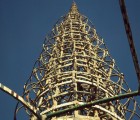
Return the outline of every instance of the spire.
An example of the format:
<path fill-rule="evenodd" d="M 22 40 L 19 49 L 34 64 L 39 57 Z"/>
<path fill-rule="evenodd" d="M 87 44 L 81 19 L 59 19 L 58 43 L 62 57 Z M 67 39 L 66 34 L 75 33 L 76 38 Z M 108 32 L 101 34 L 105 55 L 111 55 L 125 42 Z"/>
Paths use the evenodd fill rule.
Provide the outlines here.
<path fill-rule="evenodd" d="M 37 109 L 37 114 L 42 117 L 43 120 L 47 117 L 47 119 L 52 120 L 61 120 L 64 118 L 68 120 L 72 119 L 85 120 L 83 119 L 98 120 L 126 120 L 126 115 L 131 119 L 133 115 L 140 115 L 134 111 L 127 113 L 131 107 L 131 105 L 134 105 L 134 109 L 140 111 L 139 106 L 135 107 L 137 102 L 134 99 L 130 100 L 130 98 L 126 99 L 122 104 L 119 99 L 117 100 L 113 97 L 119 95 L 120 99 L 126 97 L 130 93 L 130 89 L 127 84 L 122 73 L 120 73 L 114 59 L 110 55 L 108 50 L 102 38 L 98 36 L 96 30 L 86 16 L 80 14 L 77 7 L 76 3 L 73 1 L 72 5 L 68 14 L 67 14 L 55 25 L 50 34 L 47 35 L 43 45 L 43 49 L 39 57 L 36 62 L 34 67 L 28 80 L 25 84 L 23 95 L 24 99 L 29 103 L 34 106 L 33 109 Z M 28 111 L 31 109 L 25 109 L 30 118 L 31 116 L 31 120 L 35 120 L 36 119 L 32 112 Z M 27 106 L 19 106 L 18 103 L 14 114 L 16 115 L 20 108 L 20 107 L 24 108 Z M 99 105 L 93 107 L 88 105 L 101 101 Z M 116 101 L 112 102 L 106 102 L 112 99 L 112 98 Z M 105 97 L 106 103 L 102 103 Z M 133 94 L 137 95 L 137 92 Z M 123 95 L 119 94 L 123 93 Z"/>
<path fill-rule="evenodd" d="M 77 13 L 78 11 L 77 5 L 76 4 L 74 0 L 70 9 L 70 12 L 73 13 Z"/>

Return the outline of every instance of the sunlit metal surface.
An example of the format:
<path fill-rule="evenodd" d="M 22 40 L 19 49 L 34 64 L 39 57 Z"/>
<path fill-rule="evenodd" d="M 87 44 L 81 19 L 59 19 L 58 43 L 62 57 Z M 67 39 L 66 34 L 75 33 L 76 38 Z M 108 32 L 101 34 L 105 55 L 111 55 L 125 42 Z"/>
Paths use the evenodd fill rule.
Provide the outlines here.
<path fill-rule="evenodd" d="M 87 17 L 79 13 L 78 9 L 75 3 L 73 3 L 71 8 L 67 15 L 61 18 L 56 24 L 49 35 L 46 36 L 46 39 L 43 45 L 43 49 L 38 59 L 35 64 L 34 68 L 30 77 L 26 84 L 24 86 L 24 91 L 23 95 L 24 99 L 37 109 L 38 113 L 43 116 L 47 117 L 48 113 L 53 113 L 74 107 L 76 105 L 88 103 L 101 99 L 105 98 L 109 98 L 121 94 L 126 93 L 130 93 L 131 91 L 126 82 L 123 75 L 115 64 L 115 60 L 111 57 L 103 39 L 98 35 L 95 28 L 92 24 Z M 104 103 L 98 105 L 88 106 L 78 109 L 76 109 L 47 118 L 47 120 L 86 120 L 123 120 L 140 119 L 140 108 L 134 98 L 131 97 L 126 99 L 121 100 L 117 100 Z M 27 109 L 25 108 L 25 110 L 31 119 L 36 119 L 34 115 Z M 16 109 L 16 114 L 20 109 L 20 105 L 19 103 Z"/>

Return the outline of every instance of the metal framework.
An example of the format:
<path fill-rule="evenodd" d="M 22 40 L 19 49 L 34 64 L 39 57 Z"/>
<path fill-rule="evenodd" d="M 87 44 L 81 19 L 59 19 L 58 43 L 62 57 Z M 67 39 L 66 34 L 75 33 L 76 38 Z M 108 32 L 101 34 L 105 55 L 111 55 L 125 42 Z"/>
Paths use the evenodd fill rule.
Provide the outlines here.
<path fill-rule="evenodd" d="M 18 94 L 16 93 L 0 83 L 0 89 L 12 96 L 20 102 L 16 106 L 14 119 L 16 120 L 18 115 L 17 114 L 21 109 L 25 110 L 31 120 L 86 120 L 136 120 L 140 119 L 140 107 L 136 101 L 133 96 L 138 96 L 140 91 L 136 91 L 132 92 L 125 81 L 123 73 L 121 73 L 115 63 L 115 60 L 111 57 L 103 39 L 98 35 L 94 26 L 87 17 L 79 13 L 78 9 L 74 1 L 69 12 L 58 21 L 52 30 L 50 34 L 47 35 L 43 45 L 43 49 L 37 61 L 36 62 L 30 77 L 24 86 L 23 96 L 16 95 Z"/>
<path fill-rule="evenodd" d="M 85 15 L 80 14 L 75 3 L 73 3 L 71 8 L 68 14 L 61 18 L 56 24 L 49 35 L 46 36 L 46 39 L 43 45 L 43 50 L 38 59 L 32 72 L 31 76 L 27 82 L 24 87 L 24 91 L 23 96 L 30 104 L 36 108 L 39 114 L 45 118 L 53 120 L 62 120 L 66 119 L 71 120 L 77 119 L 78 120 L 123 120 L 131 119 L 135 116 L 140 119 L 140 115 L 136 113 L 137 109 L 140 109 L 140 108 L 134 98 L 130 97 L 124 100 L 118 99 L 119 97 L 113 101 L 103 102 L 103 104 L 100 100 L 98 104 L 92 104 L 92 102 L 98 103 L 96 102 L 99 100 L 111 98 L 120 94 L 131 94 L 131 91 L 126 82 L 123 73 L 120 72 L 115 63 L 115 60 L 111 57 L 103 39 L 98 35 L 95 28 Z M 32 119 L 36 119 L 33 113 L 27 109 L 25 109 L 31 118 Z M 19 110 L 17 106 L 16 114 Z M 138 92 L 135 93 L 138 95 Z"/>

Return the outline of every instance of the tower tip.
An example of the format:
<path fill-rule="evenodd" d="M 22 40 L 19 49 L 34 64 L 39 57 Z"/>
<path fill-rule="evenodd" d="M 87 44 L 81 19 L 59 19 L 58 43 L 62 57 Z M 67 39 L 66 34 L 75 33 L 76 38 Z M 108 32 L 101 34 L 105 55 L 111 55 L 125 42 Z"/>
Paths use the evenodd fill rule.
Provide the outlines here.
<path fill-rule="evenodd" d="M 72 6 L 71 7 L 70 12 L 74 13 L 78 12 L 78 8 L 75 1 L 73 0 Z"/>

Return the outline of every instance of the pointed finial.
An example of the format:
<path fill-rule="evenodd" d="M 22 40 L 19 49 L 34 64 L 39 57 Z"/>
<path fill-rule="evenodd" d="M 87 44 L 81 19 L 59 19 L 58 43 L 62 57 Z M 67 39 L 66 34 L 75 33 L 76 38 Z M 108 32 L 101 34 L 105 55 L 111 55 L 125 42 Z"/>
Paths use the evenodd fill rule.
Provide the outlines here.
<path fill-rule="evenodd" d="M 75 13 L 79 12 L 78 11 L 77 5 L 76 4 L 74 0 L 73 1 L 72 5 L 70 11 L 70 12 Z"/>

